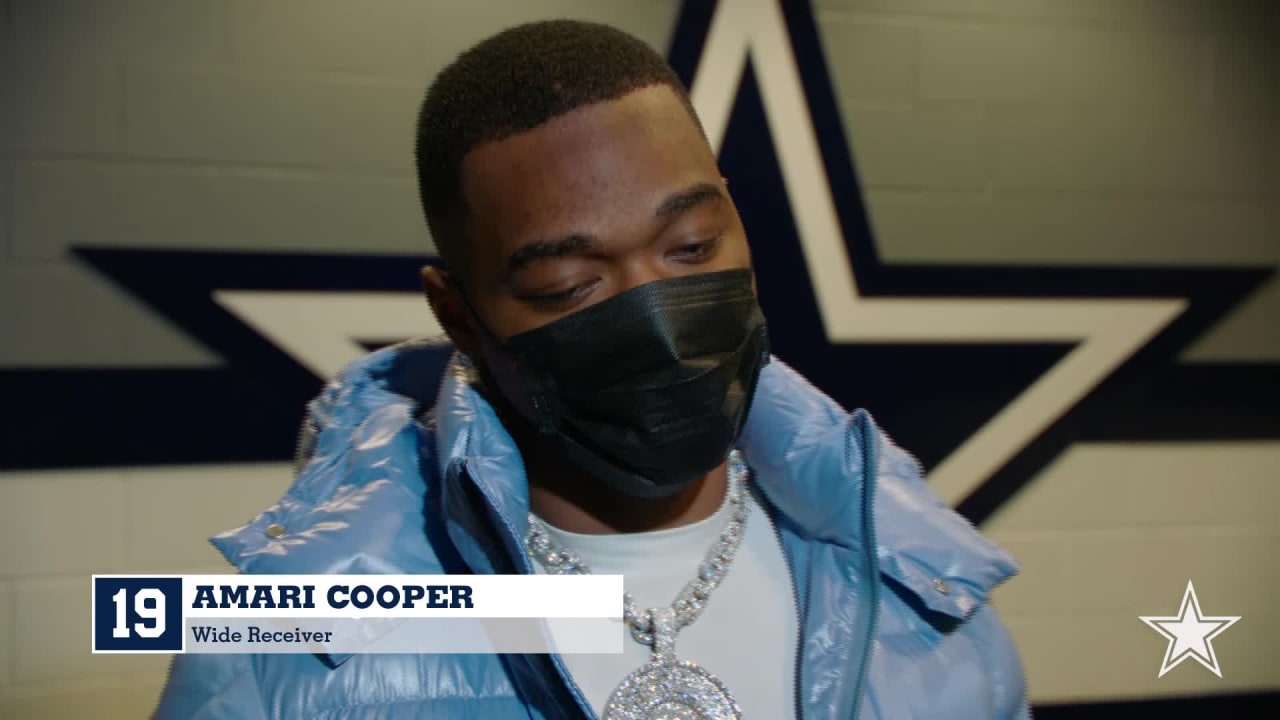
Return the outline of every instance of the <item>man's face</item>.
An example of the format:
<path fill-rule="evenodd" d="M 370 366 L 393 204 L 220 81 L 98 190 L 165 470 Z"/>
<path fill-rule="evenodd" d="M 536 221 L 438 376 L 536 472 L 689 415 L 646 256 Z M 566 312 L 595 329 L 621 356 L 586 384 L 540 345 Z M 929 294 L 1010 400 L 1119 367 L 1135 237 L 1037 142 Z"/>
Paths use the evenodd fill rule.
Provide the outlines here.
<path fill-rule="evenodd" d="M 749 267 L 749 253 L 742 225 L 705 138 L 672 88 L 655 85 L 611 101 L 574 110 L 537 129 L 477 147 L 463 160 L 462 183 L 468 206 L 471 255 L 467 280 L 468 295 L 480 321 L 500 340 L 540 326 L 647 282 L 690 274 Z"/>

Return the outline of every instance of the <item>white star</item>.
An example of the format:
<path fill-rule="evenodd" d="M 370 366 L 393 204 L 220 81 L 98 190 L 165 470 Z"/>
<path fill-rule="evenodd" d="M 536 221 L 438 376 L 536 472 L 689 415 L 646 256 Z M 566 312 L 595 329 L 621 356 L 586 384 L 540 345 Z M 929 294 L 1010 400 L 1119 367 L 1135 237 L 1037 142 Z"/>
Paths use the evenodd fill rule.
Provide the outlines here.
<path fill-rule="evenodd" d="M 1194 659 L 1220 678 L 1222 674 L 1211 641 L 1242 618 L 1238 616 L 1207 617 L 1203 615 L 1192 583 L 1189 579 L 1178 616 L 1168 617 L 1142 616 L 1139 619 L 1168 639 L 1169 643 L 1158 677 L 1162 676 L 1188 658 Z"/>

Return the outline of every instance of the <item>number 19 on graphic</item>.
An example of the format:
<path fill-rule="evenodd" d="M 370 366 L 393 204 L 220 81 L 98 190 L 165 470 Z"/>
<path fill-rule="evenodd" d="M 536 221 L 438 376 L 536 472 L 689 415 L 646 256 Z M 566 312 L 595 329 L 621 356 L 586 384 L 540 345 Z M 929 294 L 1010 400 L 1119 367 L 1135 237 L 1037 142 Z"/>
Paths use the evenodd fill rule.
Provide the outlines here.
<path fill-rule="evenodd" d="M 93 581 L 93 652 L 182 652 L 184 636 L 182 605 L 182 581 L 181 577 L 133 576 L 94 576 Z"/>

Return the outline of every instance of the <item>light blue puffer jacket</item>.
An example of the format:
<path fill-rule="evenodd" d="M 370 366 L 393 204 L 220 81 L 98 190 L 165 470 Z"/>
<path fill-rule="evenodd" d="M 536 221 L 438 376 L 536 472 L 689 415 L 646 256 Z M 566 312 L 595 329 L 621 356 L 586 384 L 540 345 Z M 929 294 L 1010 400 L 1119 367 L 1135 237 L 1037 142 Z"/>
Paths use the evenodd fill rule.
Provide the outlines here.
<path fill-rule="evenodd" d="M 1014 561 L 943 504 L 924 484 L 917 462 L 881 434 L 865 411 L 848 413 L 777 359 L 763 370 L 740 445 L 783 542 L 803 628 L 798 649 L 798 705 L 805 720 L 1011 719 L 1028 717 L 1022 668 L 1009 635 L 987 602 L 990 591 L 1017 571 Z M 532 567 L 522 548 L 529 500 L 523 466 L 512 440 L 456 359 L 446 372 L 432 410 L 427 412 L 440 347 L 414 342 L 376 352 L 344 371 L 310 406 L 315 447 L 286 496 L 247 525 L 212 539 L 217 548 L 245 574 L 394 573 L 531 573 Z M 347 656 L 283 655 L 177 655 L 156 715 L 162 720 L 361 719 L 576 719 L 595 716 L 556 655 L 355 655 Z M 283 525 L 285 535 L 268 537 L 270 525 Z"/>

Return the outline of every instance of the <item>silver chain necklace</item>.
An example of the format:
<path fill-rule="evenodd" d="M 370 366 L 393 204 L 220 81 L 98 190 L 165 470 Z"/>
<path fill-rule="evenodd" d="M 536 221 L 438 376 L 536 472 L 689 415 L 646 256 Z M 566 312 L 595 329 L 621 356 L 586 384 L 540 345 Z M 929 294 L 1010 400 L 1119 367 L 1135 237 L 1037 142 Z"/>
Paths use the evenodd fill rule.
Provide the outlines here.
<path fill-rule="evenodd" d="M 741 720 L 742 714 L 734 697 L 719 679 L 695 663 L 678 659 L 675 654 L 676 634 L 699 617 L 711 593 L 724 580 L 742 539 L 749 508 L 744 487 L 748 469 L 735 449 L 729 456 L 728 500 L 731 506 L 731 518 L 699 568 L 695 578 L 684 587 L 670 607 L 649 609 L 638 613 L 632 593 L 624 593 L 624 619 L 635 641 L 652 648 L 651 660 L 625 677 L 610 696 L 604 711 L 604 720 Z M 590 574 L 591 570 L 570 550 L 557 546 L 542 521 L 531 513 L 525 543 L 529 554 L 551 574 Z"/>

